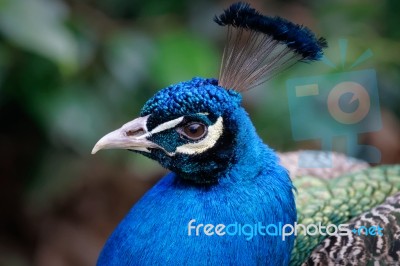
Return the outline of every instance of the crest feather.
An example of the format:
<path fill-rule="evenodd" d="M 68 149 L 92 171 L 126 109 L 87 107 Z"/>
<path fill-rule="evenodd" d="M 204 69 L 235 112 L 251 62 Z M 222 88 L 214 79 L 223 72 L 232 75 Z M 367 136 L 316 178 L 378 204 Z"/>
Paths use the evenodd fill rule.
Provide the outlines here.
<path fill-rule="evenodd" d="M 314 33 L 306 27 L 295 24 L 285 19 L 278 17 L 270 17 L 264 16 L 251 7 L 246 3 L 239 2 L 232 5 L 227 9 L 221 15 L 214 18 L 215 22 L 222 26 L 228 26 L 227 41 L 224 51 L 221 66 L 219 78 L 219 85 L 228 89 L 234 89 L 238 91 L 245 91 L 250 89 L 263 83 L 278 73 L 286 69 L 299 61 L 310 61 L 319 60 L 323 54 L 322 49 L 328 47 L 325 39 L 321 38 L 317 39 Z"/>

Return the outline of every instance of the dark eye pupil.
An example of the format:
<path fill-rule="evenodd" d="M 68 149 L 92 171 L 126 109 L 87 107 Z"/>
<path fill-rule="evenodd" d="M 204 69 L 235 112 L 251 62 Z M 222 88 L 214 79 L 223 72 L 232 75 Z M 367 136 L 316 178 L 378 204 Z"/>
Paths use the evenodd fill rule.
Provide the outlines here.
<path fill-rule="evenodd" d="M 197 139 L 203 136 L 206 130 L 204 125 L 199 123 L 192 123 L 194 124 L 190 124 L 184 127 L 184 133 L 189 137 L 193 139 Z"/>

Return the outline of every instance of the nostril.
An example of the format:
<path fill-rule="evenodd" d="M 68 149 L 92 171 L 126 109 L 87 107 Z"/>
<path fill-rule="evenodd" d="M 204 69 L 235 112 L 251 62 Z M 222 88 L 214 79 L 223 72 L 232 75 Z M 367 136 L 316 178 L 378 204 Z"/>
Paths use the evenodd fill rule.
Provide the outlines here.
<path fill-rule="evenodd" d="M 142 129 L 138 129 L 140 130 L 130 130 L 126 132 L 126 136 L 139 136 L 145 134 L 145 131 Z"/>

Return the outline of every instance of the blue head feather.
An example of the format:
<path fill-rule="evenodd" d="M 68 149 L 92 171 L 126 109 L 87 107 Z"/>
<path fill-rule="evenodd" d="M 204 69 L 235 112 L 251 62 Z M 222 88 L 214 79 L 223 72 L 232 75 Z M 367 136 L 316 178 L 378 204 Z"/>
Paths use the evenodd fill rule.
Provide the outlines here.
<path fill-rule="evenodd" d="M 197 154 L 196 156 L 178 153 L 173 156 L 168 156 L 165 152 L 174 152 L 178 147 L 188 142 L 178 134 L 174 128 L 170 130 L 150 137 L 149 139 L 164 148 L 164 150 L 153 149 L 151 153 L 142 152 L 140 153 L 155 160 L 165 167 L 175 172 L 182 178 L 200 183 L 212 183 L 217 181 L 219 177 L 223 174 L 234 159 L 234 149 L 231 149 L 235 142 L 235 136 L 232 134 L 237 131 L 238 124 L 231 123 L 231 118 L 230 114 L 240 107 L 242 98 L 238 92 L 220 87 L 216 79 L 205 79 L 196 77 L 191 80 L 172 85 L 161 90 L 148 100 L 142 109 L 141 116 L 145 116 L 150 115 L 147 122 L 147 127 L 150 130 L 164 122 L 183 116 L 200 121 L 208 126 L 214 124 L 218 117 L 222 117 L 224 122 L 224 133 L 215 146 L 210 149 L 207 153 Z"/>
<path fill-rule="evenodd" d="M 157 119 L 157 123 L 147 122 L 150 129 L 161 122 L 175 118 L 183 115 L 199 113 L 210 113 L 216 116 L 219 116 L 227 110 L 233 110 L 241 106 L 240 105 L 242 99 L 241 94 L 233 90 L 226 90 L 225 88 L 218 86 L 218 80 L 214 79 L 205 79 L 198 77 L 196 77 L 191 80 L 174 84 L 163 89 L 156 93 L 152 98 L 147 101 L 141 111 L 141 116 L 152 114 L 152 117 Z"/>

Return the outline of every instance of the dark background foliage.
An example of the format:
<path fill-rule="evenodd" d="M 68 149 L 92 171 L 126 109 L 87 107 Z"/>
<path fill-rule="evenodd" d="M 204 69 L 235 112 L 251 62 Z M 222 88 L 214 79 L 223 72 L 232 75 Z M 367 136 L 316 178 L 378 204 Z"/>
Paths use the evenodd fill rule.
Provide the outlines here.
<path fill-rule="evenodd" d="M 146 0 L 0 0 L 0 214 L 0 265 L 93 265 L 106 238 L 135 201 L 166 172 L 155 163 L 141 156 L 121 151 L 110 151 L 90 156 L 91 148 L 101 136 L 137 116 L 143 103 L 160 88 L 196 76 L 217 77 L 225 35 L 225 31 L 212 22 L 212 18 L 229 5 L 230 1 Z M 338 39 L 348 39 L 347 66 L 367 49 L 371 49 L 375 55 L 359 68 L 373 68 L 377 71 L 383 127 L 380 131 L 360 134 L 360 142 L 374 145 L 382 151 L 382 163 L 400 163 L 399 123 L 400 111 L 400 60 L 399 1 L 394 0 L 276 1 L 250 1 L 252 5 L 266 14 L 283 16 L 298 23 L 306 25 L 330 42 L 326 55 L 335 63 L 339 63 Z M 288 78 L 332 73 L 332 69 L 322 63 L 310 64 L 299 64 L 273 80 L 245 94 L 245 104 L 262 138 L 274 148 L 283 151 L 304 148 L 319 149 L 319 141 L 293 141 L 285 83 Z M 333 148 L 340 150 L 342 139 L 338 137 Z M 363 157 L 358 152 L 352 156 Z"/>

